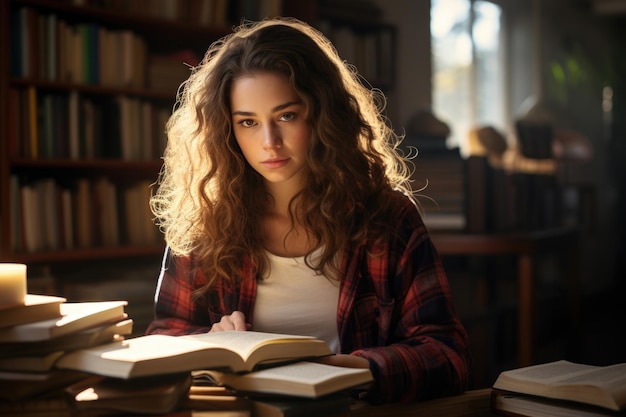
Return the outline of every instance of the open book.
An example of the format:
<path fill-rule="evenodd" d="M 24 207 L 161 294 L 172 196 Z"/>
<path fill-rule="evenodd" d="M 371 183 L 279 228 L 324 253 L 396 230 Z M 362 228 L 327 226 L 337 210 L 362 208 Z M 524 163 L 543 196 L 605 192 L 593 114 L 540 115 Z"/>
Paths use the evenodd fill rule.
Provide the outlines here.
<path fill-rule="evenodd" d="M 190 371 L 201 369 L 225 369 L 236 372 L 253 370 L 258 364 L 287 361 L 305 358 L 325 356 L 333 354 L 325 342 L 311 337 L 247 331 L 229 331 L 181 336 L 153 335 L 142 336 L 86 349 L 81 349 L 68 353 L 57 361 L 56 367 L 62 369 L 73 369 L 101 375 L 126 379 L 143 376 Z"/>
<path fill-rule="evenodd" d="M 217 383 L 241 392 L 287 395 L 314 398 L 342 391 L 346 391 L 358 387 L 364 387 L 374 380 L 369 369 L 341 367 L 313 362 L 302 361 L 242 374 L 207 370 L 194 372 L 195 378 L 200 373 L 206 373 Z"/>
<path fill-rule="evenodd" d="M 563 360 L 545 364 L 526 367 L 502 372 L 492 387 L 501 390 L 547 398 L 566 400 L 594 405 L 617 411 L 626 409 L 626 363 L 601 367 L 574 363 Z"/>

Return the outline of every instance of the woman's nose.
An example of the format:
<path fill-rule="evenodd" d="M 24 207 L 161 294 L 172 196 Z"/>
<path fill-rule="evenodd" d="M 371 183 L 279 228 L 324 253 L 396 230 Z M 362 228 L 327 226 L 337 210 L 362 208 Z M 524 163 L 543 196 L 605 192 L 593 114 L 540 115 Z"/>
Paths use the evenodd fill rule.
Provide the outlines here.
<path fill-rule="evenodd" d="M 264 149 L 276 149 L 282 147 L 282 140 L 279 129 L 275 125 L 271 124 L 264 129 L 263 134 L 264 135 L 263 140 L 263 145 Z"/>

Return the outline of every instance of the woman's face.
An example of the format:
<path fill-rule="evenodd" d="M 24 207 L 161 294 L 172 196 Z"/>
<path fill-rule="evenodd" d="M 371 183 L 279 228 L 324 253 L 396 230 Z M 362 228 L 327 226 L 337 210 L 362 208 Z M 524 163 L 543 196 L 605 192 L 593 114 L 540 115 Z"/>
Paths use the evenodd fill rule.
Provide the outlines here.
<path fill-rule="evenodd" d="M 307 112 L 304 104 L 300 99 L 291 85 L 287 77 L 280 74 L 268 72 L 261 72 L 236 78 L 231 86 L 231 115 L 234 132 L 237 142 L 250 166 L 260 174 L 268 185 L 279 184 L 299 189 L 306 161 L 307 147 L 312 132 L 307 120 Z"/>

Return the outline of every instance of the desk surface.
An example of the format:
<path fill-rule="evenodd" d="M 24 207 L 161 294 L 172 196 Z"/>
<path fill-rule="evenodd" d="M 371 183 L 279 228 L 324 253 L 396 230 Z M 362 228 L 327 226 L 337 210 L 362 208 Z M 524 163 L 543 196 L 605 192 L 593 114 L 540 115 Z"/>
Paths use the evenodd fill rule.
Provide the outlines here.
<path fill-rule="evenodd" d="M 398 403 L 375 406 L 368 405 L 364 403 L 358 403 L 353 406 L 349 417 L 394 417 L 435 416 L 458 417 L 489 417 L 493 416 L 490 410 L 490 397 L 491 389 L 485 389 L 468 391 L 461 395 L 444 398 L 440 398 L 427 401 L 411 403 Z"/>

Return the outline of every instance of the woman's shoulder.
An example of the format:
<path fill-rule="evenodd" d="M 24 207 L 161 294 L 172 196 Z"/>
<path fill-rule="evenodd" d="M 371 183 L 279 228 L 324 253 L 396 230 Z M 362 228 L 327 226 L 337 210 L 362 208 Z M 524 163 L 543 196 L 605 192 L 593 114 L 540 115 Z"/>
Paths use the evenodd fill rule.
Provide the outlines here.
<path fill-rule="evenodd" d="M 387 204 L 387 209 L 383 219 L 390 229 L 396 230 L 396 233 L 401 230 L 411 233 L 418 229 L 426 232 L 419 206 L 414 197 L 403 192 L 402 191 L 387 191 L 383 197 Z"/>
<path fill-rule="evenodd" d="M 384 198 L 388 200 L 390 211 L 397 216 L 408 217 L 422 220 L 421 217 L 419 206 L 414 197 L 398 190 L 385 192 Z"/>

